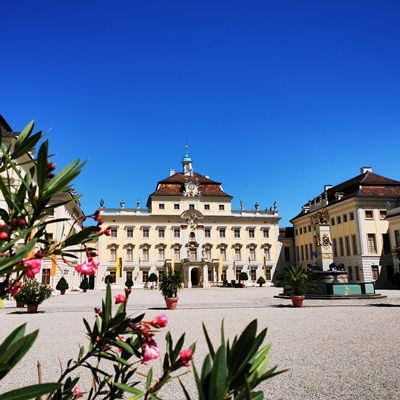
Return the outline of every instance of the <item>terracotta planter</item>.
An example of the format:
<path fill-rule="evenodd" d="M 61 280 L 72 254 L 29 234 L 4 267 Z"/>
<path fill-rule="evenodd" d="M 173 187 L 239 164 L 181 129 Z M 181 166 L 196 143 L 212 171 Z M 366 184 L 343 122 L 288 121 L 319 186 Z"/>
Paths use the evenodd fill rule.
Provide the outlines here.
<path fill-rule="evenodd" d="M 82 289 L 83 293 L 86 293 L 87 291 L 87 289 Z"/>
<path fill-rule="evenodd" d="M 66 290 L 60 290 L 60 294 L 63 295 L 65 295 Z"/>
<path fill-rule="evenodd" d="M 25 305 L 23 301 L 16 301 L 16 307 L 19 308 L 24 308 Z"/>
<path fill-rule="evenodd" d="M 166 302 L 167 309 L 171 310 L 175 310 L 177 307 L 178 298 L 176 297 L 172 297 L 174 298 L 165 298 L 165 302 Z"/>
<path fill-rule="evenodd" d="M 30 313 L 36 313 L 38 309 L 38 304 L 27 304 L 27 312 Z"/>
<path fill-rule="evenodd" d="M 293 306 L 294 307 L 302 307 L 305 296 L 303 295 L 292 295 L 291 298 Z"/>

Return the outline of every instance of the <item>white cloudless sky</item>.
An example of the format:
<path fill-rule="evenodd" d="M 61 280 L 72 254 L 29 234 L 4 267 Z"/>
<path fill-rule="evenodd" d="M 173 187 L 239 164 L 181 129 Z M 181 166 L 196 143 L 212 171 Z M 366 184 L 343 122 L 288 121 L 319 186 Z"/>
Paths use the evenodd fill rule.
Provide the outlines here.
<path fill-rule="evenodd" d="M 86 214 L 92 213 L 104 198 L 106 207 L 118 207 L 122 199 L 127 207 L 135 207 L 139 198 L 143 207 L 159 181 L 168 177 L 169 169 L 182 170 L 181 163 L 188 144 L 195 171 L 221 183 L 225 191 L 233 197 L 233 209 L 239 209 L 241 199 L 250 210 L 257 201 L 263 210 L 277 202 L 282 226 L 286 226 L 308 200 L 321 193 L 325 184 L 337 184 L 358 175 L 362 166 L 371 166 L 376 173 L 399 181 L 400 75 L 400 3 L 396 1 L 242 0 L 147 1 L 123 0 L 20 1 L 3 0 L 1 8 L 1 113 L 15 131 L 20 131 L 30 120 L 34 120 L 36 129 L 45 132 L 59 169 L 77 158 L 89 160 L 76 184 Z"/>

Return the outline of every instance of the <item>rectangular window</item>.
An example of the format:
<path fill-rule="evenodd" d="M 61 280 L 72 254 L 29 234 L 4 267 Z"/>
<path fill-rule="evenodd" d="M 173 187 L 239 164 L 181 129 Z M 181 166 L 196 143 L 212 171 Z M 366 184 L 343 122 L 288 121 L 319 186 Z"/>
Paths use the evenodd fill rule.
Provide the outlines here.
<path fill-rule="evenodd" d="M 263 238 L 269 238 L 269 229 L 263 229 Z"/>
<path fill-rule="evenodd" d="M 271 269 L 269 268 L 267 268 L 266 273 L 266 279 L 267 281 L 271 281 L 272 279 L 271 273 Z"/>
<path fill-rule="evenodd" d="M 395 245 L 396 247 L 400 246 L 400 230 L 396 230 L 394 231 L 395 241 Z"/>
<path fill-rule="evenodd" d="M 336 218 L 337 221 L 337 224 L 341 224 L 341 216 L 337 216 L 337 220 Z"/>
<path fill-rule="evenodd" d="M 240 280 L 240 273 L 243 271 L 240 269 L 236 269 L 236 277 L 235 277 L 237 282 L 241 281 Z"/>
<path fill-rule="evenodd" d="M 204 252 L 204 256 L 206 260 L 211 260 L 211 249 L 208 247 L 207 247 Z"/>
<path fill-rule="evenodd" d="M 313 255 L 312 244 L 309 244 L 309 248 L 310 260 L 313 260 Z"/>
<path fill-rule="evenodd" d="M 147 271 L 142 271 L 142 283 L 147 283 L 148 281 L 149 271 L 145 270 Z"/>
<path fill-rule="evenodd" d="M 356 280 L 359 281 L 360 279 L 360 271 L 358 266 L 355 266 Z"/>
<path fill-rule="evenodd" d="M 343 238 L 341 237 L 339 238 L 339 242 L 340 256 L 343 257 L 344 255 L 344 247 Z"/>
<path fill-rule="evenodd" d="M 351 266 L 349 266 L 348 269 L 348 277 L 349 281 L 352 281 L 353 279 L 353 270 Z"/>
<path fill-rule="evenodd" d="M 179 228 L 175 228 L 174 231 L 174 236 L 175 238 L 179 238 L 180 236 L 180 230 Z"/>
<path fill-rule="evenodd" d="M 308 225 L 308 232 L 311 232 L 311 225 Z"/>
<path fill-rule="evenodd" d="M 118 237 L 117 236 L 117 228 L 111 228 L 110 231 L 110 236 L 114 238 Z"/>
<path fill-rule="evenodd" d="M 179 210 L 180 209 L 180 205 L 178 204 L 174 204 L 174 210 Z"/>
<path fill-rule="evenodd" d="M 149 249 L 147 248 L 143 248 L 143 261 L 148 262 L 149 260 Z"/>
<path fill-rule="evenodd" d="M 164 238 L 165 236 L 165 229 L 163 228 L 161 229 L 159 229 L 158 232 L 158 237 L 160 238 Z"/>
<path fill-rule="evenodd" d="M 337 241 L 336 237 L 334 240 L 333 238 L 333 255 L 334 257 L 338 257 Z"/>
<path fill-rule="evenodd" d="M 253 229 L 249 229 L 249 238 L 255 238 L 255 229 L 251 228 Z"/>
<path fill-rule="evenodd" d="M 194 210 L 195 209 L 195 205 L 194 204 L 190 204 L 189 207 L 190 210 Z"/>
<path fill-rule="evenodd" d="M 133 251 L 132 247 L 127 247 L 126 251 L 127 261 L 133 261 Z"/>
<path fill-rule="evenodd" d="M 209 282 L 213 282 L 213 278 L 212 269 L 208 269 L 208 280 Z"/>
<path fill-rule="evenodd" d="M 350 214 L 350 220 L 354 220 L 354 213 L 352 212 L 350 212 L 349 216 Z"/>
<path fill-rule="evenodd" d="M 379 279 L 379 267 L 377 265 L 373 265 L 372 267 L 371 265 L 372 280 L 374 281 L 378 281 Z"/>
<path fill-rule="evenodd" d="M 165 209 L 165 205 L 163 204 L 159 204 L 159 210 L 164 210 Z"/>
<path fill-rule="evenodd" d="M 264 256 L 266 260 L 270 260 L 270 247 L 265 247 L 264 250 Z"/>
<path fill-rule="evenodd" d="M 45 240 L 48 241 L 52 241 L 53 239 L 53 233 L 46 233 L 45 236 Z"/>
<path fill-rule="evenodd" d="M 220 238 L 225 238 L 226 234 L 225 228 L 222 228 L 219 230 Z"/>
<path fill-rule="evenodd" d="M 150 229 L 147 228 L 143 229 L 143 238 L 149 238 L 149 230 Z"/>
<path fill-rule="evenodd" d="M 334 226 L 335 224 L 335 219 L 333 218 L 331 218 L 331 226 Z"/>
<path fill-rule="evenodd" d="M 308 247 L 309 246 L 305 245 L 305 260 L 309 260 Z"/>
<path fill-rule="evenodd" d="M 380 219 L 385 219 L 386 217 L 387 211 L 385 210 L 380 210 Z"/>
<path fill-rule="evenodd" d="M 133 238 L 133 228 L 127 228 L 126 233 L 127 231 L 127 237 L 129 238 Z"/>
<path fill-rule="evenodd" d="M 251 261 L 255 261 L 256 259 L 255 250 L 252 246 L 252 248 L 250 248 L 250 259 Z"/>
<path fill-rule="evenodd" d="M 221 276 L 221 280 L 222 282 L 227 280 L 226 273 L 226 269 L 223 269 L 222 272 Z"/>
<path fill-rule="evenodd" d="M 133 279 L 133 272 L 131 271 L 127 271 L 126 274 L 126 279 Z"/>
<path fill-rule="evenodd" d="M 392 251 L 390 242 L 390 238 L 389 234 L 382 234 L 383 246 L 383 250 L 385 254 L 391 254 Z"/>
<path fill-rule="evenodd" d="M 352 235 L 352 245 L 353 255 L 357 255 L 358 253 L 357 243 L 357 239 L 356 235 Z"/>
<path fill-rule="evenodd" d="M 250 279 L 254 281 L 256 281 L 256 270 L 255 268 L 251 268 L 251 277 Z"/>
<path fill-rule="evenodd" d="M 50 285 L 50 268 L 43 268 L 42 271 L 42 283 L 48 285 Z"/>
<path fill-rule="evenodd" d="M 219 209 L 220 211 L 224 211 L 225 208 L 224 205 L 219 205 Z"/>
<path fill-rule="evenodd" d="M 348 236 L 346 236 L 345 239 L 346 252 L 346 256 L 350 256 L 351 254 L 350 241 L 350 237 Z"/>
<path fill-rule="evenodd" d="M 211 229 L 209 228 L 205 228 L 204 233 L 205 231 L 205 236 L 206 238 L 210 238 L 211 236 Z"/>
<path fill-rule="evenodd" d="M 302 227 L 300 227 L 299 229 L 299 233 L 301 236 L 302 232 Z"/>
<path fill-rule="evenodd" d="M 174 259 L 175 261 L 179 261 L 180 259 L 180 249 L 178 248 L 174 248 Z"/>
<path fill-rule="evenodd" d="M 240 238 L 240 228 L 234 228 L 234 237 L 236 238 Z"/>
<path fill-rule="evenodd" d="M 161 261 L 165 259 L 165 249 L 163 248 L 159 248 L 158 251 L 158 259 Z"/>
<path fill-rule="evenodd" d="M 235 248 L 235 260 L 241 260 L 241 253 L 240 248 Z"/>
<path fill-rule="evenodd" d="M 116 262 L 116 258 L 117 254 L 116 249 L 115 247 L 111 247 L 110 250 L 110 261 L 114 262 L 115 260 Z"/>
<path fill-rule="evenodd" d="M 371 234 L 373 233 L 367 235 L 368 248 L 369 252 L 370 253 L 375 254 L 377 253 L 376 240 L 375 234 Z"/>
<path fill-rule="evenodd" d="M 115 282 L 116 280 L 116 271 L 114 270 L 112 271 L 110 271 L 109 274 L 112 278 L 112 281 Z"/>
<path fill-rule="evenodd" d="M 284 247 L 284 261 L 286 262 L 290 262 L 290 248 L 288 247 Z"/>
<path fill-rule="evenodd" d="M 210 211 L 210 205 L 209 204 L 205 204 L 204 207 L 204 209 L 208 211 L 209 209 Z"/>
<path fill-rule="evenodd" d="M 300 246 L 301 252 L 301 261 L 304 261 L 304 249 L 303 245 Z"/>
<path fill-rule="evenodd" d="M 373 219 L 373 210 L 365 210 L 365 218 L 368 219 Z"/>
<path fill-rule="evenodd" d="M 300 261 L 299 247 L 297 245 L 296 247 L 296 253 L 297 261 Z"/>
<path fill-rule="evenodd" d="M 220 251 L 221 256 L 223 260 L 226 260 L 226 250 L 225 248 L 221 248 Z"/>
<path fill-rule="evenodd" d="M 347 214 L 343 214 L 343 222 L 346 223 L 348 219 L 347 218 Z"/>

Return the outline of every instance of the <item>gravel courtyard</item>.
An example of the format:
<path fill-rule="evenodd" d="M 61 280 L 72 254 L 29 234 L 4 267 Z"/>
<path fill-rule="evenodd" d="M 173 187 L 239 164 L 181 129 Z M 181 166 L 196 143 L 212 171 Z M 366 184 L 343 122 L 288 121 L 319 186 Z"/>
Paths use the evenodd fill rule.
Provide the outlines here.
<path fill-rule="evenodd" d="M 375 300 L 306 300 L 303 308 L 294 309 L 289 300 L 274 298 L 280 291 L 278 287 L 251 287 L 244 289 L 223 288 L 201 289 L 185 289 L 180 292 L 178 309 L 174 311 L 166 310 L 163 298 L 158 290 L 133 289 L 127 310 L 133 315 L 144 312 L 148 320 L 161 313 L 168 315 L 169 323 L 165 331 L 170 330 L 175 340 L 186 331 L 186 348 L 195 341 L 197 347 L 194 359 L 195 365 L 199 368 L 206 353 L 206 346 L 202 330 L 202 321 L 217 344 L 220 336 L 221 321 L 224 320 L 226 337 L 232 338 L 241 332 L 250 321 L 257 318 L 259 330 L 268 327 L 267 343 L 273 343 L 270 354 L 271 364 L 288 371 L 268 381 L 262 386 L 266 399 L 274 400 L 352 399 L 400 399 L 400 362 L 398 354 L 400 347 L 400 291 L 378 291 L 388 297 Z M 10 374 L 0 382 L 0 393 L 25 384 L 37 383 L 37 360 L 41 362 L 44 381 L 50 381 L 58 376 L 61 364 L 78 355 L 78 345 L 86 345 L 83 317 L 92 325 L 94 318 L 94 307 L 100 307 L 105 292 L 96 290 L 85 293 L 69 292 L 64 296 L 57 295 L 41 304 L 37 314 L 27 314 L 25 310 L 15 308 L 15 301 L 4 301 L 4 308 L 0 310 L 0 340 L 16 327 L 26 322 L 28 332 L 40 328 L 38 339 L 28 354 Z M 174 381 L 159 393 L 163 399 L 184 399 L 179 383 Z M 193 374 L 189 373 L 183 379 L 192 397 L 196 399 Z M 161 332 L 155 338 L 162 351 L 165 347 L 164 337 Z M 83 389 L 89 378 L 82 374 L 82 381 L 79 386 Z M 155 360 L 152 366 L 158 372 L 161 361 Z M 123 293 L 123 289 L 113 288 L 113 295 Z"/>

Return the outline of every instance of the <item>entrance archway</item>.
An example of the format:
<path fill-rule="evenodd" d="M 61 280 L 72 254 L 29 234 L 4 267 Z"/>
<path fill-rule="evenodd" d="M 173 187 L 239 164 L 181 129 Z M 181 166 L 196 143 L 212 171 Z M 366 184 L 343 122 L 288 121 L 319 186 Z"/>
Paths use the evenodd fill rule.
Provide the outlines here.
<path fill-rule="evenodd" d="M 197 286 L 199 285 L 199 281 L 200 277 L 199 270 L 198 268 L 193 268 L 191 271 L 191 282 L 193 288 L 193 286 Z"/>

